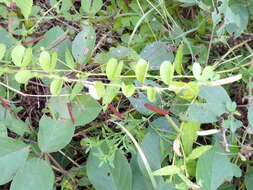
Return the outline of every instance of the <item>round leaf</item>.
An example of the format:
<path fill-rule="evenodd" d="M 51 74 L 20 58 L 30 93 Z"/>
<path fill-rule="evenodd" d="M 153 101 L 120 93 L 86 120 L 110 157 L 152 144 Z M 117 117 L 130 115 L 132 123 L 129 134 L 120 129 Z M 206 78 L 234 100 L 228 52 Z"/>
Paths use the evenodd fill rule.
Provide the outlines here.
<path fill-rule="evenodd" d="M 151 87 L 148 87 L 147 90 L 147 96 L 149 101 L 151 102 L 155 102 L 156 98 L 156 93 L 155 88 Z"/>

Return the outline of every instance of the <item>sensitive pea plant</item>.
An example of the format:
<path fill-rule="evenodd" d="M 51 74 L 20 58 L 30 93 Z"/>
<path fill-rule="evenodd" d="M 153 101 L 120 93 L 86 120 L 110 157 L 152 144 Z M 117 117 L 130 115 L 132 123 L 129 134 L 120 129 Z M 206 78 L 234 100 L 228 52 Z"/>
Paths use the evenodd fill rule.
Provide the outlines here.
<path fill-rule="evenodd" d="M 253 66 L 252 59 L 252 24 L 253 2 L 244 0 L 175 0 L 171 1 L 159 0 L 15 0 L 0 0 L 0 183 L 0 189 L 21 190 L 74 190 L 78 189 L 103 190 L 228 190 L 249 190 L 253 188 L 252 147 L 253 122 L 252 89 Z"/>

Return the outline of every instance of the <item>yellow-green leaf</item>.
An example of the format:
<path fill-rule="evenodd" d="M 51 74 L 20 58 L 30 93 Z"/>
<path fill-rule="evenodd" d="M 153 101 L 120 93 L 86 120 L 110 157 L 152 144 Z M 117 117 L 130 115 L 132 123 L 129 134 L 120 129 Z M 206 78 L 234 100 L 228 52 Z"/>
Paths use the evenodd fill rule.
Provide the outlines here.
<path fill-rule="evenodd" d="M 176 166 L 167 166 L 165 167 L 164 167 L 153 172 L 153 175 L 158 176 L 168 176 L 178 174 L 180 172 L 180 168 L 179 168 Z"/>
<path fill-rule="evenodd" d="M 149 87 L 151 86 L 147 87 L 147 96 L 149 101 L 151 102 L 155 102 L 156 98 L 156 91 L 154 87 Z"/>
<path fill-rule="evenodd" d="M 57 52 L 53 52 L 51 55 L 51 63 L 50 68 L 52 72 L 54 71 L 57 63 L 57 56 L 58 56 Z"/>
<path fill-rule="evenodd" d="M 32 48 L 27 48 L 25 51 L 24 57 L 22 63 L 22 65 L 20 66 L 24 67 L 28 66 L 31 62 L 33 57 L 33 52 Z"/>
<path fill-rule="evenodd" d="M 82 83 L 78 82 L 77 82 L 71 92 L 70 97 L 69 95 L 69 100 L 72 101 L 78 94 L 79 93 L 81 92 L 84 87 L 84 85 Z"/>
<path fill-rule="evenodd" d="M 15 65 L 21 67 L 23 58 L 25 53 L 26 48 L 25 47 L 21 45 L 18 45 L 14 47 L 11 53 L 12 60 Z"/>
<path fill-rule="evenodd" d="M 170 84 L 172 81 L 174 73 L 174 66 L 170 63 L 172 62 L 166 61 L 165 61 L 161 64 L 160 69 L 160 75 L 161 79 L 165 84 L 170 85 Z"/>
<path fill-rule="evenodd" d="M 72 68 L 71 69 L 75 68 L 76 64 L 72 55 L 69 49 L 66 49 L 65 54 L 65 61 L 68 67 Z"/>
<path fill-rule="evenodd" d="M 135 70 L 136 77 L 139 82 L 144 83 L 147 73 L 149 64 L 148 63 L 148 62 L 143 59 L 140 59 L 137 64 Z"/>
<path fill-rule="evenodd" d="M 113 81 L 117 81 L 120 77 L 121 72 L 122 72 L 123 67 L 123 63 L 122 61 L 118 63 L 118 62 L 115 58 L 111 58 L 107 63 L 106 70 L 106 74 L 109 80 Z"/>
<path fill-rule="evenodd" d="M 175 69 L 178 74 L 182 74 L 184 72 L 183 69 L 183 44 L 180 44 L 177 50 L 175 59 L 173 63 Z"/>
<path fill-rule="evenodd" d="M 0 45 L 0 60 L 2 60 L 5 54 L 6 50 L 6 45 L 2 43 Z"/>
<path fill-rule="evenodd" d="M 122 83 L 122 86 L 121 86 L 123 94 L 127 97 L 130 97 L 134 94 L 135 90 L 135 86 L 133 84 L 127 85 L 124 83 Z"/>
<path fill-rule="evenodd" d="M 187 156 L 192 150 L 193 143 L 197 140 L 197 132 L 200 128 L 200 123 L 196 123 L 184 121 L 184 122 L 181 123 L 181 127 L 180 127 L 182 132 L 181 137 L 181 139 L 184 151 Z"/>
<path fill-rule="evenodd" d="M 100 98 L 104 96 L 105 92 L 105 87 L 103 83 L 104 82 L 98 81 L 96 81 L 94 85 L 96 89 L 98 97 Z"/>
<path fill-rule="evenodd" d="M 51 82 L 50 87 L 50 91 L 52 95 L 59 95 L 62 89 L 63 83 L 63 81 L 58 79 L 55 79 Z"/>
<path fill-rule="evenodd" d="M 45 72 L 52 72 L 51 65 L 51 57 L 49 53 L 50 52 L 44 51 L 42 51 L 40 55 L 39 60 L 40 65 Z"/>
<path fill-rule="evenodd" d="M 207 145 L 205 146 L 201 146 L 194 149 L 189 155 L 186 159 L 187 162 L 191 160 L 194 160 L 198 158 L 202 155 L 207 151 L 211 149 L 212 147 L 211 145 Z"/>
<path fill-rule="evenodd" d="M 29 19 L 28 18 L 31 12 L 33 3 L 33 0 L 14 0 L 19 8 L 20 8 L 22 13 L 25 18 L 25 19 Z"/>
<path fill-rule="evenodd" d="M 29 80 L 30 79 L 34 77 L 34 75 L 31 71 L 27 70 L 22 70 L 15 74 L 15 80 L 19 83 L 23 84 L 27 84 Z"/>

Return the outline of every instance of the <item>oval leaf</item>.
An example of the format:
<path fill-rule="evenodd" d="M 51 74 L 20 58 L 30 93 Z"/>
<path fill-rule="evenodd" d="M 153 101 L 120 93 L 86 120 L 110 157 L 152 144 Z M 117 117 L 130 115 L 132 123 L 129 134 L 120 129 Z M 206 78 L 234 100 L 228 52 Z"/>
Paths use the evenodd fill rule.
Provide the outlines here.
<path fill-rule="evenodd" d="M 51 83 L 50 87 L 50 91 L 52 95 L 59 95 L 61 91 L 63 85 L 63 81 L 58 79 L 54 79 Z"/>
<path fill-rule="evenodd" d="M 42 152 L 47 152 L 49 153 L 58 151 L 65 147 L 71 140 L 74 134 L 74 127 L 70 120 L 65 121 L 63 120 L 55 120 L 50 118 L 45 115 L 41 118 L 41 119 L 39 123 L 38 142 L 39 148 L 40 148 Z"/>
<path fill-rule="evenodd" d="M 31 48 L 27 48 L 25 51 L 24 57 L 22 63 L 22 65 L 20 66 L 24 67 L 28 66 L 31 62 L 33 57 L 33 49 Z"/>
<path fill-rule="evenodd" d="M 40 65 L 45 72 L 52 72 L 51 68 L 50 64 L 51 66 L 51 58 L 50 54 L 46 51 L 42 51 L 40 55 L 39 60 Z"/>
<path fill-rule="evenodd" d="M 140 59 L 137 64 L 135 70 L 136 77 L 139 82 L 143 83 L 145 80 L 147 74 L 148 68 L 148 62 L 143 59 Z"/>
<path fill-rule="evenodd" d="M 200 64 L 197 62 L 196 61 L 193 65 L 192 70 L 194 76 L 198 81 L 200 79 L 201 73 L 201 69 L 202 71 Z"/>
<path fill-rule="evenodd" d="M 174 73 L 174 68 L 172 64 L 170 64 L 172 63 L 168 61 L 164 61 L 161 65 L 160 69 L 160 73 L 161 79 L 165 84 L 170 85 L 170 84 L 172 81 Z"/>
<path fill-rule="evenodd" d="M 75 38 L 72 44 L 72 53 L 77 63 L 78 62 L 80 64 L 86 64 L 92 53 L 93 49 L 95 45 L 96 37 L 95 31 L 92 26 L 85 26 L 85 27 Z"/>
<path fill-rule="evenodd" d="M 19 83 L 23 84 L 27 84 L 30 79 L 34 77 L 34 74 L 29 70 L 22 70 L 15 74 L 15 80 Z"/>
<path fill-rule="evenodd" d="M 16 45 L 18 46 L 14 47 L 11 53 L 12 60 L 15 65 L 20 67 L 22 64 L 23 57 L 25 53 L 25 49 L 26 50 L 24 46 L 20 45 Z"/>
<path fill-rule="evenodd" d="M 118 62 L 115 58 L 111 58 L 107 63 L 106 70 L 106 74 L 109 80 L 114 81 L 115 81 L 119 80 L 121 72 L 122 72 L 123 67 L 123 63 L 122 61 L 118 63 Z"/>
<path fill-rule="evenodd" d="M 151 102 L 155 102 L 156 98 L 156 91 L 154 87 L 147 87 L 147 96 L 149 101 Z"/>

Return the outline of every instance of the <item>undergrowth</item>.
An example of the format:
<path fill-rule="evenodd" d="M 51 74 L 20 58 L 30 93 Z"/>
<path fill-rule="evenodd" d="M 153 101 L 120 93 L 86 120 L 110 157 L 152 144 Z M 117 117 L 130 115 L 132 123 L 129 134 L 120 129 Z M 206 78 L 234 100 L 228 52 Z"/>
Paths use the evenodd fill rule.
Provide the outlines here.
<path fill-rule="evenodd" d="M 0 190 L 51 190 L 55 189 L 68 190 L 82 189 L 111 190 L 217 190 L 253 190 L 252 145 L 253 123 L 252 88 L 253 65 L 252 60 L 252 24 L 253 2 L 245 0 L 117 0 L 0 0 L 0 174 Z"/>

